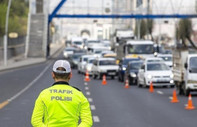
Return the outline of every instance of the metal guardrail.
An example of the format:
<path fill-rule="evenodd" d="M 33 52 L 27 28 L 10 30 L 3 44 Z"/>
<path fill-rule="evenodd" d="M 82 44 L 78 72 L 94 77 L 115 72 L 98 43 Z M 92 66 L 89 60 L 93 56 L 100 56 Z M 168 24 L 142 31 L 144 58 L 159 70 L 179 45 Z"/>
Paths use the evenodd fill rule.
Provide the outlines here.
<path fill-rule="evenodd" d="M 17 38 L 8 38 L 8 48 L 11 47 L 9 48 L 14 48 L 16 46 L 17 47 L 23 44 L 24 45 L 26 40 L 26 36 L 20 36 Z M 3 47 L 3 37 L 0 37 L 0 49 L 4 48 Z"/>
<path fill-rule="evenodd" d="M 18 56 L 19 55 L 24 54 L 25 50 L 25 46 L 26 36 L 20 36 L 17 38 L 9 38 L 8 41 L 8 48 L 7 46 L 8 50 L 7 49 L 8 53 L 7 51 L 8 54 L 8 59 L 14 57 Z M 3 60 L 3 56 L 4 52 L 3 53 L 4 49 L 3 42 L 3 37 L 0 37 L 0 60 Z"/>

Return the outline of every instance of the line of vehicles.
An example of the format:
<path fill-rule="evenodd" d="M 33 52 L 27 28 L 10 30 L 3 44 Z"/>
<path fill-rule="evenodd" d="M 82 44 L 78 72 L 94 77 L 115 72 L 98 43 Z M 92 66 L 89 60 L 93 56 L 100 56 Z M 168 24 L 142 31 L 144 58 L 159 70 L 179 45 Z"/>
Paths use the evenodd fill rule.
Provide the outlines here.
<path fill-rule="evenodd" d="M 63 53 L 64 57 L 65 58 L 70 61 L 72 68 L 76 68 L 79 74 L 84 74 L 87 72 L 95 79 L 102 79 L 103 75 L 105 75 L 113 79 L 117 78 L 118 81 L 123 82 L 128 79 L 130 85 L 136 85 L 139 87 L 148 87 L 152 81 L 153 86 L 168 86 L 172 87 L 176 86 L 180 94 L 188 95 L 192 91 L 197 91 L 197 78 L 194 77 L 197 76 L 197 54 L 189 54 L 188 50 L 175 47 L 172 52 L 169 53 L 169 49 L 166 53 L 164 48 L 160 45 L 158 45 L 153 42 L 148 40 L 120 39 L 118 44 L 116 44 L 115 48 L 112 52 L 112 42 L 105 40 L 95 40 L 91 39 L 84 42 L 81 40 L 83 46 L 77 46 L 72 40 L 70 47 L 66 47 Z"/>

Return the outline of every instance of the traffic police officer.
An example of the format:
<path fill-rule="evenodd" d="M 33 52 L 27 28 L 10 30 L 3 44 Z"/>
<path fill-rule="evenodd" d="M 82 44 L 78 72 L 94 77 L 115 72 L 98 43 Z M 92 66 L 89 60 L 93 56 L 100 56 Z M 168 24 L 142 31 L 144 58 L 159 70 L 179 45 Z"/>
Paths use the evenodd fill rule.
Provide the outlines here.
<path fill-rule="evenodd" d="M 64 60 L 59 60 L 54 63 L 53 68 L 52 76 L 55 81 L 55 83 L 50 87 L 43 90 L 38 97 L 35 103 L 35 106 L 33 111 L 32 116 L 31 122 L 34 127 L 91 127 L 93 123 L 92 120 L 91 112 L 89 103 L 87 99 L 80 90 L 76 88 L 69 85 L 69 81 L 72 75 L 70 65 L 68 61 Z M 78 126 L 79 117 L 81 121 Z"/>

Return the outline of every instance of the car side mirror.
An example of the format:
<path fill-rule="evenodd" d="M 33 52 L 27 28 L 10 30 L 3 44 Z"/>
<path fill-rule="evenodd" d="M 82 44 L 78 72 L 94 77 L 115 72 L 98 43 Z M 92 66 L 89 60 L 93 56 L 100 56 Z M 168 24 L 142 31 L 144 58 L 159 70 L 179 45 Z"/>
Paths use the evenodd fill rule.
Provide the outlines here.
<path fill-rule="evenodd" d="M 188 67 L 188 64 L 186 62 L 184 65 L 185 69 L 189 68 Z"/>

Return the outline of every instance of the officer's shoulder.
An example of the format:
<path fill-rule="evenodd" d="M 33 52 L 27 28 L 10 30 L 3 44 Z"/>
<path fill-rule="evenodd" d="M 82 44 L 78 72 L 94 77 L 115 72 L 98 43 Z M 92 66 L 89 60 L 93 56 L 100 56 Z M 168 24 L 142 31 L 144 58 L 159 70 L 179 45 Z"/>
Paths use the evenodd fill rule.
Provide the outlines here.
<path fill-rule="evenodd" d="M 70 86 L 72 87 L 79 91 L 82 91 L 80 89 L 74 86 Z"/>

